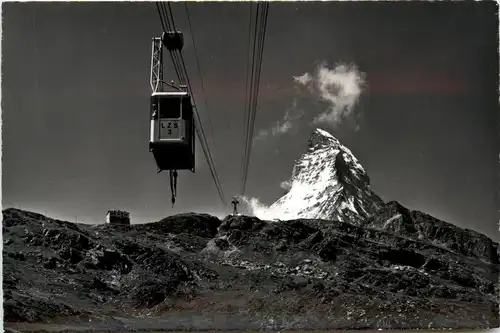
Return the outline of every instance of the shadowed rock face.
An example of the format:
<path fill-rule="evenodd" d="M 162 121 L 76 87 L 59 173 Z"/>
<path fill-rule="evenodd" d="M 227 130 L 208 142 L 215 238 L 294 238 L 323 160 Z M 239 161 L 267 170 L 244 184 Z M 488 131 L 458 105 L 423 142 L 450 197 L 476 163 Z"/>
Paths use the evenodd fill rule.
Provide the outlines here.
<path fill-rule="evenodd" d="M 365 227 L 384 230 L 408 237 L 426 240 L 438 246 L 443 246 L 463 255 L 479 259 L 494 264 L 498 264 L 498 244 L 494 242 L 489 238 L 484 235 L 472 230 L 458 228 L 452 224 L 442 221 L 422 212 L 409 210 L 396 202 L 389 202 L 384 208 L 380 210 L 374 215 L 366 219 L 362 224 Z"/>
<path fill-rule="evenodd" d="M 84 225 L 54 220 L 38 214 L 12 209 L 3 210 L 5 320 L 9 322 L 63 322 L 74 316 L 103 317 L 138 315 L 179 316 L 202 312 L 208 316 L 243 316 L 241 320 L 253 320 L 248 327 L 269 323 L 270 318 L 295 318 L 293 327 L 288 324 L 273 328 L 391 328 L 439 326 L 456 327 L 496 326 L 498 307 L 496 290 L 498 262 L 497 244 L 477 233 L 461 229 L 421 213 L 408 210 L 396 203 L 390 203 L 358 226 L 346 222 L 304 219 L 278 222 L 262 221 L 255 217 L 229 216 L 223 220 L 204 214 L 185 214 L 168 217 L 158 222 L 139 225 Z"/>

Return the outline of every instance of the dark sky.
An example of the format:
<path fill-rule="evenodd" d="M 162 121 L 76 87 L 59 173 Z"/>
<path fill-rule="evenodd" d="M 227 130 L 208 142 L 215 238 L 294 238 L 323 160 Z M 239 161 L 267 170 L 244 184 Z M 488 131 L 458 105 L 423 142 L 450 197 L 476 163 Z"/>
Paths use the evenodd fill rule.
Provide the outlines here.
<path fill-rule="evenodd" d="M 497 7 L 494 2 L 372 2 L 271 3 L 262 69 L 260 98 L 255 127 L 256 132 L 268 128 L 281 119 L 296 97 L 302 110 L 312 113 L 325 106 L 313 100 L 296 96 L 293 77 L 312 72 L 320 61 L 354 63 L 366 74 L 367 88 L 357 107 L 360 131 L 336 131 L 323 125 L 350 148 L 367 170 L 374 190 L 386 201 L 393 200 L 463 227 L 475 229 L 497 239 L 498 165 L 498 40 Z M 102 222 L 108 208 L 129 210 L 135 223 L 155 220 L 174 213 L 192 211 L 225 214 L 202 154 L 197 154 L 197 173 L 180 172 L 177 207 L 171 208 L 167 173 L 157 175 L 155 162 L 148 150 L 151 37 L 160 35 L 161 27 L 154 3 L 3 3 L 2 75 L 3 206 L 33 210 L 67 220 L 92 223 Z M 172 5 L 177 27 L 186 34 L 185 60 L 226 197 L 239 194 L 245 94 L 245 72 L 249 6 L 241 3 L 190 3 L 190 12 L 205 88 L 202 92 L 183 2 Z M 279 184 L 291 175 L 293 161 L 305 151 L 308 137 L 313 127 L 304 121 L 292 132 L 279 137 L 270 137 L 253 147 L 246 193 L 270 205 L 283 193 Z M 215 142 L 212 146 L 203 96 L 207 98 Z"/>

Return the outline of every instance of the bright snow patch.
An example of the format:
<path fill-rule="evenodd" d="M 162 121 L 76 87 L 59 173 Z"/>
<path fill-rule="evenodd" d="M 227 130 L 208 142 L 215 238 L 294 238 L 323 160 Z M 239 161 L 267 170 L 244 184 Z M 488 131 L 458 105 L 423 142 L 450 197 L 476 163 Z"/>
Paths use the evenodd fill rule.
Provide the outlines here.
<path fill-rule="evenodd" d="M 326 137 L 331 138 L 336 140 L 336 138 L 332 135 L 326 131 L 318 128 L 315 130 L 320 134 Z"/>

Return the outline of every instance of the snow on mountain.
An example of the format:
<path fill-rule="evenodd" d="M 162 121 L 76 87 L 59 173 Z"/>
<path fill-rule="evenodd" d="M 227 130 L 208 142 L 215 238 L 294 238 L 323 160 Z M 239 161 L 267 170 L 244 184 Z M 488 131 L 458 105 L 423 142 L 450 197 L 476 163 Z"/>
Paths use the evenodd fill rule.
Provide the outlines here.
<path fill-rule="evenodd" d="M 309 150 L 297 160 L 294 166 L 290 190 L 282 197 L 269 207 L 261 218 L 285 220 L 303 218 L 325 219 L 356 223 L 372 214 L 384 206 L 384 202 L 371 190 L 367 173 L 354 155 L 331 134 L 321 129 L 315 129 L 309 139 Z"/>

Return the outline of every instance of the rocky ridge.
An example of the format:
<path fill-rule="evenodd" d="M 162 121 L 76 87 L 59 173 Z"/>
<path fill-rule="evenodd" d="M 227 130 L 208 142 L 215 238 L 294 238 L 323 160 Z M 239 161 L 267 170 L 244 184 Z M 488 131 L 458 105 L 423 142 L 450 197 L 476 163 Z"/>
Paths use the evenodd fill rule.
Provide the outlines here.
<path fill-rule="evenodd" d="M 14 327 L 16 322 L 50 323 L 88 325 L 90 319 L 94 327 L 113 327 L 121 329 L 157 328 L 227 329 L 386 328 L 467 327 L 494 327 L 498 325 L 498 302 L 496 290 L 498 278 L 498 252 L 481 245 L 476 234 L 453 227 L 431 239 L 390 231 L 357 226 L 346 222 L 302 219 L 278 222 L 262 221 L 255 217 L 229 216 L 223 220 L 204 214 L 185 214 L 169 217 L 158 222 L 131 226 L 109 225 L 85 225 L 55 220 L 38 214 L 12 209 L 3 211 L 5 321 Z M 449 239 L 464 239 L 466 246 L 454 247 Z M 388 212 L 383 209 L 376 215 L 383 219 Z M 492 242 L 492 248 L 498 250 L 498 244 Z M 481 241 L 491 241 L 483 235 Z"/>

